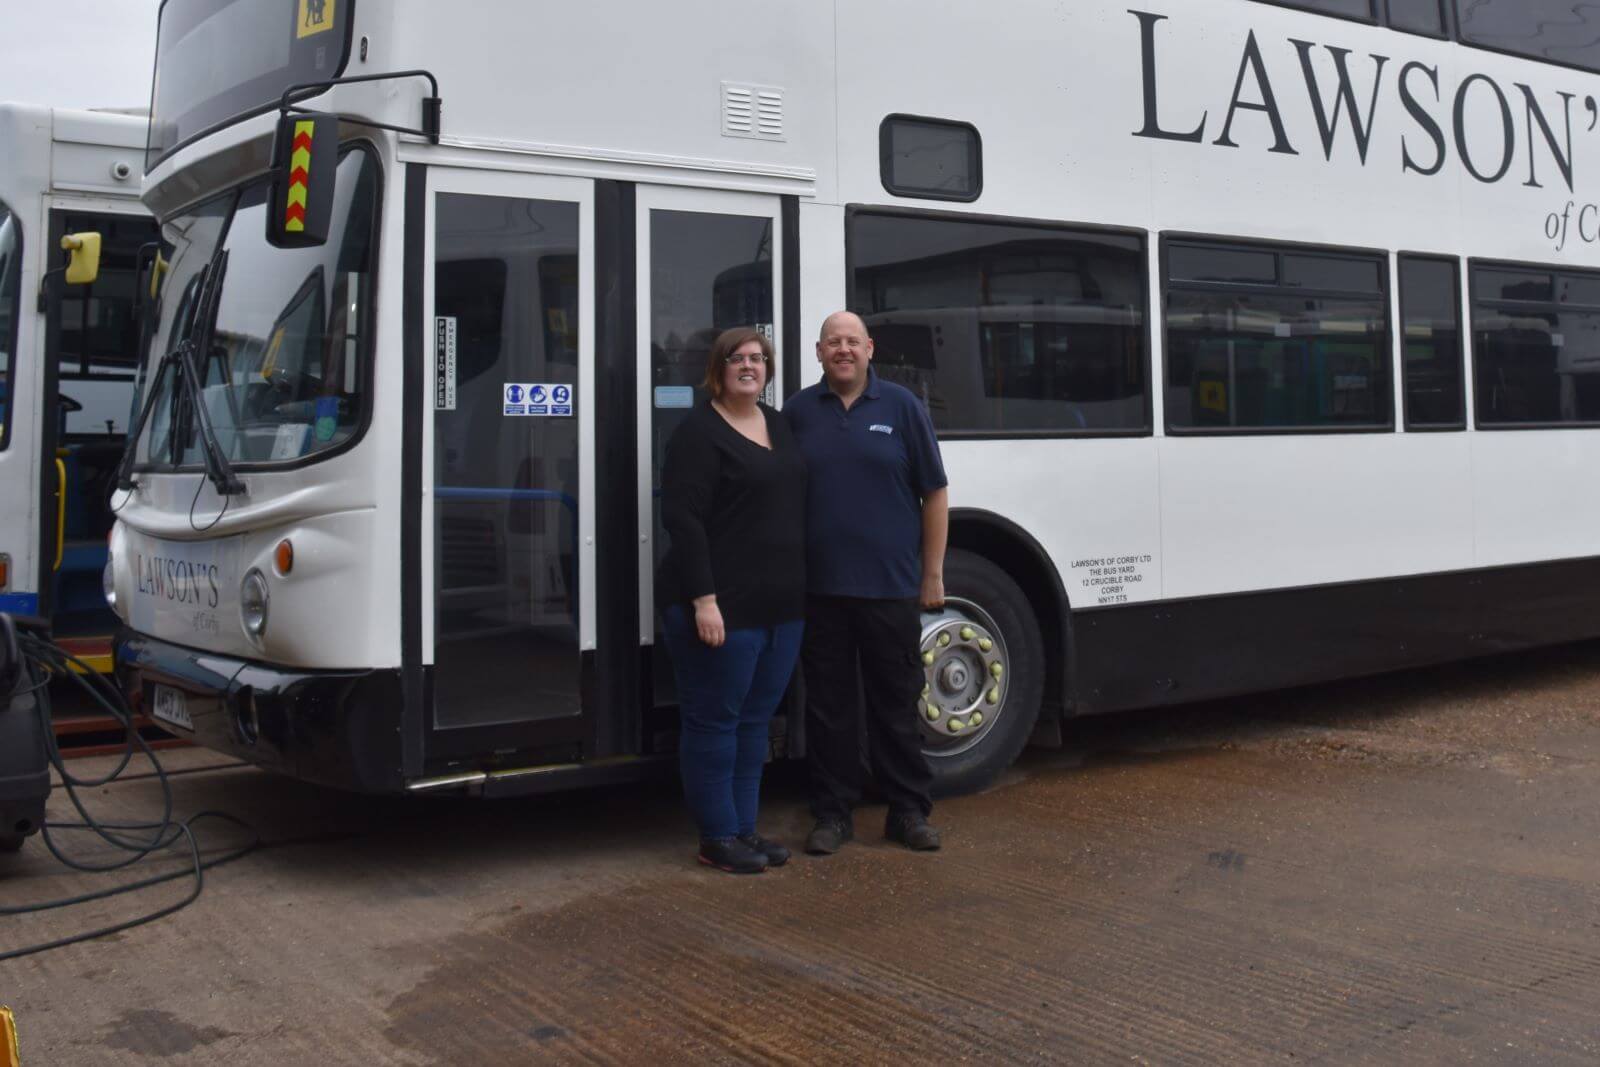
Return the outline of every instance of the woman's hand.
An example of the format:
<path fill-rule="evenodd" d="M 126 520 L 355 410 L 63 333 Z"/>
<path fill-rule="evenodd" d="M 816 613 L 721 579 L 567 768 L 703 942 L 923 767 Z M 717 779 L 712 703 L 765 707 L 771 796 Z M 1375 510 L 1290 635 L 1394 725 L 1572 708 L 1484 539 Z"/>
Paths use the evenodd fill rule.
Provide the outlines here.
<path fill-rule="evenodd" d="M 714 595 L 707 595 L 694 599 L 695 621 L 697 633 L 701 641 L 709 647 L 716 648 L 721 647 L 725 641 L 725 629 L 722 616 Z"/>

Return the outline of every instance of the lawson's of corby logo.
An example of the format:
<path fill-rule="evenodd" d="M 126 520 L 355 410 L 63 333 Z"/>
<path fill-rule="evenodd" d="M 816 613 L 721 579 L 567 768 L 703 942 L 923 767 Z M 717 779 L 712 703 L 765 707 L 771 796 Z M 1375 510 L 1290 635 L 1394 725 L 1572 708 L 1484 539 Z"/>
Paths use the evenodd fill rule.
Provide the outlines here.
<path fill-rule="evenodd" d="M 135 572 L 137 593 L 151 597 L 201 607 L 216 608 L 220 601 L 219 579 L 220 569 L 216 564 L 197 563 L 175 558 L 134 553 L 132 557 Z"/>
<path fill-rule="evenodd" d="M 1130 9 L 1140 31 L 1143 113 L 1136 137 L 1233 149 L 1252 142 L 1275 154 L 1297 157 L 1312 139 L 1330 163 L 1337 153 L 1366 167 L 1373 142 L 1380 129 L 1398 137 L 1400 171 L 1428 177 L 1440 174 L 1452 160 L 1475 181 L 1492 186 L 1509 177 L 1532 189 L 1556 181 L 1575 194 L 1574 110 L 1580 109 L 1578 135 L 1593 134 L 1600 121 L 1600 103 L 1594 94 L 1541 90 L 1517 80 L 1506 86 L 1487 74 L 1464 69 L 1452 87 L 1452 71 L 1433 64 L 1370 52 L 1358 58 L 1351 49 L 1293 38 L 1263 45 L 1252 28 L 1244 33 L 1231 95 L 1208 108 L 1192 86 L 1176 84 L 1172 68 L 1161 68 L 1157 53 L 1180 45 L 1185 25 L 1162 14 Z M 1570 201 L 1544 218 L 1544 234 L 1560 251 L 1573 238 L 1591 244 L 1600 243 L 1600 204 Z M 1315 125 L 1313 138 L 1286 125 L 1279 92 L 1300 81 Z M 1403 109 L 1399 122 L 1387 122 L 1385 115 Z"/>

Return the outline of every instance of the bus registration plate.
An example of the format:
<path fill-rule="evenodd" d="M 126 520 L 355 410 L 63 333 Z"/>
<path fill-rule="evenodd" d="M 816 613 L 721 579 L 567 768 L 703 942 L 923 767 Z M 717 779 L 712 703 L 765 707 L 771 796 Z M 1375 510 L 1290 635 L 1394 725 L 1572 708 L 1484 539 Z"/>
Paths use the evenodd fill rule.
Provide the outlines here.
<path fill-rule="evenodd" d="M 152 713 L 155 719 L 192 731 L 194 727 L 187 706 L 185 694 L 177 689 L 162 685 L 154 685 L 153 690 Z"/>

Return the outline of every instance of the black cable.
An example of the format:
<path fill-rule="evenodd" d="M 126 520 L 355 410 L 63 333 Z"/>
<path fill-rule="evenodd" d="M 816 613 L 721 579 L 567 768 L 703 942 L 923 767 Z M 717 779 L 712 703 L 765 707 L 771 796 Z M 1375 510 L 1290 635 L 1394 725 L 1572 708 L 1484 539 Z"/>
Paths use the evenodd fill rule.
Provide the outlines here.
<path fill-rule="evenodd" d="M 40 691 L 55 678 L 69 678 L 124 727 L 125 739 L 122 756 L 108 775 L 82 778 L 69 771 L 54 737 L 47 700 L 35 702 L 49 759 L 82 821 L 44 823 L 40 835 L 50 853 L 71 870 L 98 873 L 125 868 L 156 852 L 186 844 L 189 863 L 182 869 L 62 899 L 0 908 L 0 916 L 34 914 L 104 899 L 191 876 L 194 884 L 184 899 L 134 919 L 43 943 L 0 953 L 1 962 L 107 936 L 169 916 L 197 900 L 204 886 L 204 871 L 248 855 L 261 844 L 259 834 L 244 821 L 222 812 L 205 810 L 176 823 L 172 816 L 173 797 L 168 774 L 139 730 L 120 692 L 107 680 L 70 653 L 32 634 L 18 633 L 18 642 L 28 663 L 42 676 L 42 681 L 13 697 Z M 150 763 L 162 789 L 163 809 L 159 822 L 109 822 L 94 819 L 77 793 L 80 788 L 100 788 L 116 780 L 132 761 L 137 748 Z M 249 832 L 250 839 L 215 858 L 204 860 L 193 824 L 207 818 L 227 821 Z M 69 856 L 57 845 L 53 832 L 91 832 L 129 857 L 112 863 L 92 863 Z"/>

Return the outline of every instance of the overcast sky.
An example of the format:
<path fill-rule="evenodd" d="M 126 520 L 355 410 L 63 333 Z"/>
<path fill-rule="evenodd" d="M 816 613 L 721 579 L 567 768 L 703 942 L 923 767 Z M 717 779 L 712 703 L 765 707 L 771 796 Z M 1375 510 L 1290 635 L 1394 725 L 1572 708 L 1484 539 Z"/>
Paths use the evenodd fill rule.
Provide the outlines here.
<path fill-rule="evenodd" d="M 62 107 L 148 107 L 157 14 L 160 0 L 0 0 L 0 101 L 20 101 Z"/>

